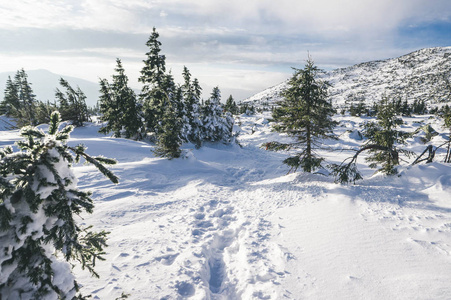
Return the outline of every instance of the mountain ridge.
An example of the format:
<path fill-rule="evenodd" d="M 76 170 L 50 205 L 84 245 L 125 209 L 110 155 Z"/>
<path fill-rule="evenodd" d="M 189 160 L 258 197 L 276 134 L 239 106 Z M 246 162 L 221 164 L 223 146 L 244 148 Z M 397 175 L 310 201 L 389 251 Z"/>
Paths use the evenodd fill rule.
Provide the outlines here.
<path fill-rule="evenodd" d="M 394 58 L 359 63 L 352 66 L 322 72 L 318 77 L 330 83 L 329 96 L 333 104 L 339 107 L 355 102 L 363 101 L 370 105 L 374 102 L 379 101 L 384 95 L 388 97 L 400 97 L 410 103 L 416 100 L 423 100 L 429 104 L 451 101 L 449 81 L 451 81 L 451 47 L 435 47 L 422 49 Z M 286 88 L 288 79 L 278 85 L 271 87 L 244 100 L 243 103 L 251 103 L 257 106 L 268 105 L 281 99 L 280 92 Z"/>
<path fill-rule="evenodd" d="M 55 92 L 56 88 L 60 88 L 59 79 L 62 78 L 69 82 L 69 83 L 73 88 L 80 87 L 87 97 L 86 102 L 88 106 L 95 106 L 99 97 L 99 84 L 83 79 L 75 77 L 62 75 L 54 73 L 45 69 L 37 69 L 33 70 L 25 70 L 28 76 L 28 82 L 32 84 L 31 86 L 35 95 L 37 100 L 46 101 L 48 100 L 52 103 L 55 99 Z M 0 90 L 3 92 L 6 86 L 6 82 L 9 75 L 13 80 L 16 73 L 11 71 L 9 72 L 4 72 L 0 73 Z M 3 99 L 3 94 L 0 98 Z"/>

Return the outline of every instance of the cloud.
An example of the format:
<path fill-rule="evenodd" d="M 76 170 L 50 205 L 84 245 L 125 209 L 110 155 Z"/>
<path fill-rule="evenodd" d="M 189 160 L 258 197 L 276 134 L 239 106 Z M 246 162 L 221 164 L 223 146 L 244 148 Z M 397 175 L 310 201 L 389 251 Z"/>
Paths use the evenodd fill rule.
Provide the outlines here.
<path fill-rule="evenodd" d="M 72 0 L 64 1 L 42 0 L 30 0 L 28 1 L 8 1 L 0 7 L 2 14 L 1 27 L 35 27 L 44 28 L 65 26 L 72 28 L 100 30 L 113 30 L 131 32 L 146 32 L 154 25 L 163 25 L 165 21 L 159 19 L 171 17 L 171 24 L 180 24 L 187 28 L 204 26 L 208 28 L 217 27 L 240 27 L 254 33 L 265 31 L 274 34 L 282 29 L 289 32 L 320 34 L 328 34 L 360 32 L 369 30 L 374 31 L 386 31 L 406 21 L 419 23 L 436 20 L 449 21 L 451 14 L 449 0 L 381 0 L 377 1 L 361 0 L 344 0 L 340 1 L 330 0 L 249 0 L 245 1 L 239 0 L 169 0 L 165 1 L 145 0 Z"/>
<path fill-rule="evenodd" d="M 2 39 L 1 56 L 10 58 L 7 64 L 2 64 L 4 68 L 18 64 L 12 70 L 29 66 L 33 68 L 51 68 L 55 72 L 69 70 L 72 75 L 95 80 L 99 76 L 106 77 L 112 73 L 116 56 L 130 66 L 130 77 L 138 77 L 146 48 L 145 43 L 154 26 L 159 30 L 162 45 L 162 53 L 166 55 L 168 65 L 178 74 L 182 65 L 186 65 L 193 70 L 193 75 L 205 80 L 207 86 L 219 85 L 230 90 L 237 90 L 243 95 L 251 89 L 273 85 L 290 76 L 292 66 L 298 67 L 303 66 L 308 50 L 320 67 L 327 68 L 341 67 L 364 61 L 393 57 L 423 47 L 451 44 L 448 32 L 449 26 L 439 32 L 434 30 L 444 24 L 451 24 L 451 3 L 447 0 L 286 0 L 125 0 L 22 0 L 18 1 L 4 1 L 0 6 L 0 35 Z M 429 34 L 433 31 L 440 35 Z"/>
<path fill-rule="evenodd" d="M 30 0 L 26 1 L 8 1 L 0 6 L 0 28 L 6 29 L 21 28 L 49 28 L 120 32 L 130 34 L 149 34 L 155 25 L 160 31 L 178 37 L 187 35 L 198 40 L 214 35 L 224 38 L 228 36 L 236 37 L 238 32 L 243 36 L 266 35 L 301 36 L 313 39 L 326 39 L 336 43 L 349 41 L 367 43 L 377 39 L 386 39 L 392 37 L 400 27 L 415 26 L 437 21 L 451 22 L 451 5 L 449 0 L 344 0 L 340 1 L 332 0 L 231 0 L 227 1 L 217 0 L 70 0 L 64 1 L 41 0 Z"/>

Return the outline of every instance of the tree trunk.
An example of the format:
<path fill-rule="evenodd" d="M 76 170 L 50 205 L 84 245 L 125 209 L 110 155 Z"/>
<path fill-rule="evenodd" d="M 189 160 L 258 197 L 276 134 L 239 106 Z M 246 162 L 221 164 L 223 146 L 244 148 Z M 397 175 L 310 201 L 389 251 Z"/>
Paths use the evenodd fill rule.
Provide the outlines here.
<path fill-rule="evenodd" d="M 450 139 L 448 143 L 447 153 L 445 159 L 445 163 L 450 163 L 451 161 L 451 133 L 450 135 Z"/>

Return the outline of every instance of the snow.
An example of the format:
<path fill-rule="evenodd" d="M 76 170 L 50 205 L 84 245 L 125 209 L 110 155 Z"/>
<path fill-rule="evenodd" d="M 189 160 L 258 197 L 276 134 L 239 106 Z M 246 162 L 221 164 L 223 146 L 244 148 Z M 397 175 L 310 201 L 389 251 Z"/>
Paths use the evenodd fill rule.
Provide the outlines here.
<path fill-rule="evenodd" d="M 80 164 L 74 166 L 79 188 L 92 191 L 96 206 L 92 215 L 82 215 L 79 222 L 110 233 L 104 261 L 97 261 L 96 269 L 101 279 L 91 278 L 88 272 L 75 268 L 75 274 L 84 294 L 92 294 L 94 299 L 114 299 L 124 293 L 131 299 L 448 299 L 451 292 L 451 165 L 442 163 L 445 150 L 439 150 L 433 164 L 400 167 L 400 177 L 373 176 L 374 171 L 366 167 L 362 157 L 357 163 L 365 179 L 353 185 L 334 184 L 333 178 L 318 174 L 292 173 L 281 162 L 290 153 L 265 151 L 260 145 L 271 140 L 286 141 L 288 137 L 271 131 L 270 115 L 265 113 L 252 116 L 240 115 L 240 145 L 206 144 L 198 150 L 191 144 L 183 145 L 184 158 L 170 160 L 154 157 L 151 151 L 154 146 L 145 142 L 114 138 L 96 133 L 100 126 L 90 124 L 73 132 L 69 144 L 85 143 L 89 154 L 117 158 L 118 164 L 111 167 L 120 178 L 120 184 L 114 185 L 92 166 Z M 335 130 L 340 140 L 327 142 L 330 147 L 337 149 L 355 148 L 364 143 L 357 135 L 366 119 L 346 116 L 336 116 L 340 124 Z M 444 131 L 439 120 L 426 115 L 404 118 L 403 130 L 412 132 L 428 123 L 440 134 L 431 140 L 436 147 L 443 142 Z M 353 152 L 344 151 L 322 152 L 329 162 L 339 163 Z M 0 141 L 3 146 L 11 143 L 18 135 L 18 131 L 0 131 Z M 413 137 L 406 148 L 420 152 L 427 146 Z"/>

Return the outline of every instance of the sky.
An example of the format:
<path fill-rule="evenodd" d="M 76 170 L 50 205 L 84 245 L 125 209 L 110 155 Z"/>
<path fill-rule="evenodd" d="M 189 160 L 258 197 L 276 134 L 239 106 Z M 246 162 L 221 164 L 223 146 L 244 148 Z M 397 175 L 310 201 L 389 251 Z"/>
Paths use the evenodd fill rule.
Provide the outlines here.
<path fill-rule="evenodd" d="M 45 69 L 58 74 L 77 77 L 96 82 L 101 78 L 111 79 L 116 62 L 116 58 L 120 58 L 133 88 L 140 89 L 138 78 L 148 49 L 145 44 L 154 26 L 159 33 L 162 52 L 166 57 L 167 70 L 171 70 L 177 83 L 182 83 L 183 65 L 189 69 L 193 77 L 198 78 L 204 91 L 203 97 L 207 98 L 214 86 L 219 86 L 224 102 L 230 94 L 238 101 L 284 81 L 292 75 L 293 67 L 302 69 L 309 54 L 319 68 L 329 70 L 367 61 L 393 58 L 422 48 L 442 46 L 451 46 L 451 0 L 227 0 L 14 0 L 0 0 L 0 72 L 15 71 L 22 68 L 26 70 Z"/>

